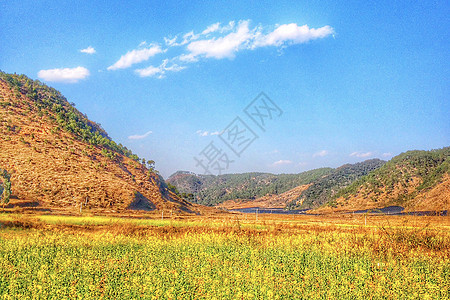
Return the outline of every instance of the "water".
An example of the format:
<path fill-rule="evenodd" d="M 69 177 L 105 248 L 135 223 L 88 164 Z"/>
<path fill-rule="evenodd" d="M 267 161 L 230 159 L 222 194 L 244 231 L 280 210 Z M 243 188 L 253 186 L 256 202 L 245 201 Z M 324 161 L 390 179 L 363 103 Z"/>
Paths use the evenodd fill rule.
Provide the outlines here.
<path fill-rule="evenodd" d="M 435 215 L 446 216 L 448 212 L 446 211 L 448 210 L 440 211 L 422 211 L 408 212 L 404 212 L 404 208 L 400 206 L 390 206 L 384 208 L 378 209 L 360 210 L 352 212 L 348 212 L 350 213 L 361 214 L 367 214 L 365 213 L 373 214 L 394 215 L 415 215 L 420 216 L 429 215 Z"/>
<path fill-rule="evenodd" d="M 437 215 L 446 216 L 448 212 L 447 210 L 438 212 L 432 211 L 405 212 L 403 207 L 398 206 L 391 206 L 379 209 L 374 209 L 360 210 L 352 212 L 347 212 L 350 214 L 369 214 L 392 215 Z M 250 213 L 254 214 L 257 212 L 260 214 L 280 214 L 293 215 L 291 214 L 303 215 L 307 214 L 308 209 L 298 210 L 287 210 L 280 208 L 268 208 L 250 207 L 252 208 L 233 209 L 229 211 L 232 211 L 246 213 Z"/>
<path fill-rule="evenodd" d="M 285 210 L 281 208 L 265 208 L 253 207 L 251 208 L 234 209 L 230 210 L 233 211 L 245 213 L 255 213 L 257 212 L 263 214 L 307 214 L 305 213 L 309 210 L 308 209 L 300 210 Z"/>
<path fill-rule="evenodd" d="M 373 214 L 380 214 L 395 215 L 399 215 L 403 214 L 404 208 L 400 206 L 391 206 L 387 207 L 379 209 L 374 209 L 358 210 L 350 213 L 360 214 L 364 214 L 368 213 Z"/>

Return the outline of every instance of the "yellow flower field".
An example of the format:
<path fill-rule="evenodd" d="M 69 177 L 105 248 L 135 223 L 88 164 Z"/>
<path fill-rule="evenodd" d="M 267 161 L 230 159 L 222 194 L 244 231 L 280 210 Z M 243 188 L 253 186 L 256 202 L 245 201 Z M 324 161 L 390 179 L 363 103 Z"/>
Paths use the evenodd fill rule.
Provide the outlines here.
<path fill-rule="evenodd" d="M 263 219 L 258 222 L 235 219 L 154 220 L 118 219 L 99 217 L 63 217 L 45 216 L 30 218 L 2 215 L 0 235 L 0 296 L 5 299 L 265 299 L 450 299 L 450 238 L 447 226 L 441 226 L 431 218 L 420 222 L 399 220 L 389 223 L 371 219 L 366 227 L 353 220 L 306 218 L 293 220 L 275 219 Z"/>

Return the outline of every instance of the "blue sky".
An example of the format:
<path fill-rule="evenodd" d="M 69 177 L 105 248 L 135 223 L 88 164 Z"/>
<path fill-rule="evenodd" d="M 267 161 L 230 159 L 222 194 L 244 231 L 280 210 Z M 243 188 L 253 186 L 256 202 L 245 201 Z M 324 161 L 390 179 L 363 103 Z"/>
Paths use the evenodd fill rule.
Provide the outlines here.
<path fill-rule="evenodd" d="M 195 160 L 211 142 L 233 161 L 223 173 L 255 171 L 290 173 L 326 166 L 334 167 L 375 157 L 386 159 L 408 150 L 441 148 L 450 144 L 449 53 L 450 5 L 448 1 L 378 1 L 372 4 L 361 1 L 226 1 L 222 2 L 178 1 L 163 3 L 147 1 L 7 1 L 0 2 L 0 70 L 11 73 L 22 73 L 34 79 L 39 79 L 61 91 L 78 109 L 103 126 L 113 139 L 125 145 L 143 158 L 156 160 L 156 168 L 166 177 L 179 169 L 202 173 Z M 258 136 L 238 158 L 218 136 L 226 137 L 225 129 L 238 116 Z M 264 92 L 284 113 L 268 121 L 264 132 L 242 111 L 260 92 Z"/>

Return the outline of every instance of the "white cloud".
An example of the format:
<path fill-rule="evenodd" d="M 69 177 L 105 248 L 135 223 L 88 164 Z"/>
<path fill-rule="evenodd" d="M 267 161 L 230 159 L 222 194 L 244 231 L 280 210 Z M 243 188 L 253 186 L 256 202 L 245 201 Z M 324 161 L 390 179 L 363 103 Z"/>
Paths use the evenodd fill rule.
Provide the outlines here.
<path fill-rule="evenodd" d="M 294 163 L 290 160 L 279 160 L 271 164 L 271 166 L 275 167 L 283 165 L 288 165 Z"/>
<path fill-rule="evenodd" d="M 179 36 L 174 36 L 176 37 L 170 38 L 164 37 L 165 44 L 168 46 L 173 46 L 177 45 L 176 41 L 178 37 Z"/>
<path fill-rule="evenodd" d="M 188 42 L 187 49 L 190 53 L 180 56 L 182 60 L 190 61 L 199 56 L 209 58 L 223 59 L 224 58 L 233 58 L 236 52 L 244 49 L 248 49 L 252 50 L 261 47 L 271 46 L 282 47 L 287 45 L 305 43 L 312 40 L 326 37 L 334 33 L 333 28 L 327 25 L 319 28 L 311 28 L 307 25 L 300 26 L 295 23 L 279 25 L 274 31 L 264 35 L 264 27 L 260 26 L 250 29 L 249 26 L 249 21 L 240 21 L 235 29 L 235 22 L 230 22 L 228 26 L 220 27 L 220 23 L 213 24 L 203 31 L 201 35 L 209 34 L 215 32 L 222 32 L 233 31 L 224 36 L 214 37 L 207 39 L 198 39 L 200 35 L 195 35 L 192 31 L 185 35 L 183 42 L 176 45 L 182 45 Z"/>
<path fill-rule="evenodd" d="M 330 153 L 326 150 L 323 150 L 319 151 L 313 154 L 313 157 L 323 157 L 329 154 Z"/>
<path fill-rule="evenodd" d="M 179 42 L 177 42 L 178 38 L 179 35 L 174 35 L 176 36 L 170 38 L 168 37 L 164 37 L 164 41 L 167 46 L 171 47 L 182 46 L 200 38 L 200 37 L 209 35 L 213 33 L 219 32 L 221 33 L 230 31 L 234 28 L 235 24 L 235 22 L 234 21 L 230 21 L 226 26 L 221 27 L 219 22 L 212 24 L 200 33 L 199 34 L 195 34 L 193 30 L 187 33 L 182 36 L 182 40 Z"/>
<path fill-rule="evenodd" d="M 202 137 L 207 136 L 209 135 L 209 131 L 199 130 L 197 130 L 196 133 L 197 134 Z"/>
<path fill-rule="evenodd" d="M 305 43 L 311 40 L 327 37 L 328 35 L 332 35 L 334 32 L 333 28 L 327 25 L 317 29 L 311 28 L 307 25 L 299 26 L 295 23 L 285 24 L 279 26 L 272 32 L 266 35 L 261 34 L 257 34 L 253 47 L 273 46 L 281 46 L 284 44 L 296 44 Z"/>
<path fill-rule="evenodd" d="M 252 38 L 252 34 L 249 29 L 248 24 L 249 26 L 249 21 L 241 21 L 238 26 L 235 32 L 232 32 L 223 37 L 194 41 L 188 44 L 187 48 L 193 56 L 203 56 L 209 58 L 214 58 L 218 59 L 227 58 L 233 58 L 236 52 L 248 42 Z"/>
<path fill-rule="evenodd" d="M 133 140 L 138 140 L 143 139 L 147 137 L 151 134 L 152 134 L 152 131 L 149 131 L 144 134 L 142 135 L 132 135 L 128 137 L 128 139 Z"/>
<path fill-rule="evenodd" d="M 209 136 L 219 135 L 223 132 L 217 131 L 210 131 L 212 132 L 203 130 L 197 130 L 196 133 L 197 134 L 202 137 Z"/>
<path fill-rule="evenodd" d="M 162 71 L 159 67 L 149 66 L 149 67 L 142 69 L 138 69 L 134 71 L 140 75 L 138 76 L 144 77 L 148 77 L 156 75 L 161 73 Z"/>
<path fill-rule="evenodd" d="M 133 65 L 141 62 L 146 61 L 151 57 L 155 55 L 164 52 L 159 45 L 151 45 L 147 48 L 141 49 L 136 49 L 128 52 L 124 55 L 122 55 L 120 59 L 115 63 L 107 68 L 109 70 L 114 70 L 127 68 Z"/>
<path fill-rule="evenodd" d="M 83 79 L 87 78 L 90 74 L 89 70 L 80 66 L 75 68 L 59 68 L 44 70 L 40 70 L 38 73 L 38 77 L 46 81 L 53 82 L 75 83 Z"/>
<path fill-rule="evenodd" d="M 187 64 L 201 61 L 208 58 L 221 59 L 227 58 L 232 59 L 240 51 L 246 50 L 250 51 L 262 47 L 266 47 L 273 46 L 281 49 L 293 44 L 305 43 L 315 39 L 324 38 L 335 33 L 333 28 L 327 25 L 319 28 L 311 28 L 307 25 L 300 26 L 295 23 L 285 24 L 278 25 L 275 29 L 268 29 L 268 26 L 261 25 L 250 27 L 250 21 L 246 20 L 242 20 L 238 22 L 232 21 L 223 25 L 219 22 L 207 26 L 203 31 L 196 33 L 192 30 L 186 33 L 181 33 L 174 36 L 164 37 L 164 42 L 167 48 L 163 50 L 157 43 L 147 44 L 146 42 L 142 42 L 137 49 L 128 52 L 120 57 L 118 61 L 106 69 L 113 70 L 127 68 L 134 64 L 142 62 L 159 53 L 170 51 L 174 47 L 180 47 L 177 53 L 170 57 L 167 57 L 160 66 L 151 65 L 146 68 L 136 69 L 135 73 L 142 77 L 151 77 L 163 78 L 166 72 L 171 71 L 176 72 L 186 68 Z M 166 60 L 174 64 L 169 67 L 164 62 Z"/>
<path fill-rule="evenodd" d="M 170 60 L 166 59 L 161 63 L 161 65 L 157 67 L 153 66 L 150 66 L 146 68 L 140 69 L 136 69 L 135 72 L 141 77 L 150 77 L 154 76 L 159 78 L 163 78 L 166 72 L 178 72 L 186 68 L 186 67 L 175 64 L 168 66 L 169 61 Z"/>
<path fill-rule="evenodd" d="M 196 34 L 195 35 L 193 31 L 191 31 L 189 32 L 184 35 L 183 36 L 183 42 L 182 40 L 181 45 L 184 45 L 190 42 L 191 41 L 198 39 L 200 35 Z"/>
<path fill-rule="evenodd" d="M 182 40 L 181 42 L 177 42 L 178 38 L 178 35 L 174 36 L 176 37 L 170 38 L 164 37 L 165 44 L 170 47 L 182 46 L 187 44 L 192 41 L 197 39 L 202 35 L 200 34 L 194 34 L 193 30 L 183 35 Z"/>
<path fill-rule="evenodd" d="M 178 72 L 186 68 L 187 67 L 176 65 L 178 64 L 173 64 L 173 65 L 166 67 L 168 66 L 164 65 L 164 71 L 177 72 Z"/>
<path fill-rule="evenodd" d="M 93 47 L 89 46 L 89 47 L 80 50 L 81 53 L 92 54 L 96 53 L 96 51 Z"/>
<path fill-rule="evenodd" d="M 230 21 L 228 24 L 228 25 L 221 27 L 220 30 L 221 33 L 230 31 L 234 29 L 235 25 L 235 21 Z"/>
<path fill-rule="evenodd" d="M 350 156 L 355 157 L 362 158 L 366 158 L 374 155 L 374 153 L 372 152 L 354 152 L 350 154 Z"/>
<path fill-rule="evenodd" d="M 190 62 L 188 63 L 197 62 L 199 60 L 196 56 L 191 53 L 192 54 L 183 54 L 177 57 L 176 58 L 181 61 L 184 62 Z"/>
<path fill-rule="evenodd" d="M 202 35 L 206 35 L 210 33 L 218 31 L 220 28 L 220 22 L 218 22 L 216 23 L 211 25 L 206 28 L 202 33 Z"/>
<path fill-rule="evenodd" d="M 388 152 L 387 153 L 383 153 L 382 156 L 385 157 L 391 157 L 392 155 L 392 153 Z"/>

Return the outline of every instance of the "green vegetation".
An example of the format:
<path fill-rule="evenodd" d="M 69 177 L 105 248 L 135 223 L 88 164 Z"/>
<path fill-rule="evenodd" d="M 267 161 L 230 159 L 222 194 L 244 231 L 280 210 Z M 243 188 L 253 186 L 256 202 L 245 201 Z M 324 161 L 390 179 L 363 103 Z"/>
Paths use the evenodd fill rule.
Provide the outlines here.
<path fill-rule="evenodd" d="M 298 186 L 311 183 L 310 187 L 303 191 L 300 197 L 287 205 L 288 209 L 299 209 L 316 208 L 325 204 L 333 207 L 337 206 L 336 198 L 341 197 L 348 198 L 363 190 L 364 196 L 371 195 L 371 200 L 378 201 L 378 197 L 384 193 L 391 201 L 392 205 L 403 205 L 407 201 L 415 197 L 420 192 L 431 188 L 441 181 L 443 175 L 450 172 L 450 147 L 429 151 L 410 151 L 401 154 L 386 162 L 378 159 L 374 159 L 354 164 L 347 164 L 335 169 L 327 168 L 319 169 L 297 174 L 287 174 L 277 175 L 262 173 L 229 174 L 220 176 L 204 175 L 198 175 L 187 172 L 177 172 L 167 179 L 181 192 L 193 194 L 197 203 L 208 205 L 214 205 L 232 199 L 254 199 L 269 194 L 279 194 Z M 409 193 L 408 188 L 413 181 L 419 179 L 414 191 Z M 401 189 L 401 193 L 394 193 L 394 189 Z"/>
<path fill-rule="evenodd" d="M 284 222 L 259 224 L 220 221 L 211 226 L 209 221 L 176 221 L 176 227 L 166 222 L 164 227 L 139 225 L 138 220 L 119 219 L 106 223 L 104 218 L 82 218 L 74 225 L 75 217 L 66 225 L 64 217 L 55 224 L 28 219 L 0 216 L 2 225 L 0 232 L 0 297 L 7 299 L 227 299 L 449 299 L 450 265 L 448 258 L 450 248 L 448 232 L 442 229 L 412 230 L 405 224 L 385 227 L 355 227 L 355 220 L 351 221 L 352 227 L 333 225 L 324 226 L 308 225 L 308 220 L 293 222 L 288 225 Z M 151 224 L 163 223 L 154 219 Z"/>
<path fill-rule="evenodd" d="M 327 202 L 343 188 L 351 184 L 351 183 L 372 171 L 379 168 L 386 162 L 378 159 L 371 159 L 363 162 L 352 164 L 347 164 L 333 170 L 331 173 L 312 182 L 313 184 L 303 192 L 300 198 L 290 203 L 288 208 L 298 208 L 302 209 L 309 208 L 315 208 L 320 206 Z M 298 201 L 300 201 L 301 205 L 297 205 Z"/>
<path fill-rule="evenodd" d="M 194 195 L 191 193 L 184 193 L 186 192 L 180 193 L 177 188 L 177 187 L 169 183 L 168 182 L 167 187 L 168 189 L 180 197 L 188 201 L 191 201 L 191 203 L 194 199 Z"/>
<path fill-rule="evenodd" d="M 179 193 L 178 189 L 176 188 L 177 187 L 169 183 L 167 183 L 167 186 L 168 190 L 169 190 L 178 195 Z"/>
<path fill-rule="evenodd" d="M 342 197 L 347 198 L 358 193 L 363 188 L 366 194 L 373 193 L 377 196 L 381 195 L 384 190 L 394 203 L 396 202 L 399 204 L 417 195 L 418 192 L 432 187 L 439 182 L 444 174 L 450 172 L 450 147 L 428 151 L 409 151 L 401 154 L 393 158 L 383 166 L 356 181 L 347 187 L 339 191 L 334 198 Z M 422 180 L 421 184 L 412 193 L 408 194 L 403 193 L 394 197 L 393 192 L 395 188 L 406 188 L 414 178 L 418 178 Z"/>
<path fill-rule="evenodd" d="M 360 163 L 344 165 L 336 169 L 328 168 L 324 168 L 307 171 L 299 174 L 283 174 L 277 175 L 265 173 L 257 173 L 229 174 L 216 176 L 210 175 L 198 175 L 188 172 L 180 171 L 170 176 L 167 180 L 183 193 L 190 193 L 194 195 L 194 201 L 201 204 L 208 205 L 215 205 L 231 199 L 253 199 L 270 194 L 277 195 L 299 186 L 313 183 L 310 187 L 304 191 L 298 199 L 289 203 L 288 208 L 291 209 L 302 208 L 300 209 L 317 207 L 325 203 L 342 188 L 348 186 L 354 181 L 383 165 L 386 162 L 378 159 L 372 159 Z"/>
<path fill-rule="evenodd" d="M 255 173 L 233 174 L 220 175 L 216 176 L 212 175 L 197 175 L 187 172 L 178 172 L 169 177 L 167 181 L 176 186 L 180 192 L 194 195 L 194 202 L 206 205 L 214 205 L 232 199 L 254 199 L 269 194 L 279 194 L 301 185 L 308 184 L 330 173 L 332 168 L 321 168 L 297 174 L 283 174 L 277 175 L 266 173 Z"/>
<path fill-rule="evenodd" d="M 4 208 L 4 205 L 9 203 L 10 198 L 11 194 L 11 186 L 10 175 L 7 171 L 0 168 L 0 199 L 2 203 L 2 204 Z"/>
<path fill-rule="evenodd" d="M 101 128 L 100 124 L 91 121 L 74 107 L 73 103 L 69 103 L 65 97 L 58 91 L 42 83 L 38 80 L 32 80 L 24 75 L 8 74 L 0 71 L 0 79 L 8 83 L 19 100 L 23 94 L 33 102 L 33 106 L 29 107 L 29 110 L 35 110 L 39 116 L 45 115 L 55 124 L 54 133 L 61 129 L 73 134 L 76 138 L 92 145 L 102 147 L 109 150 L 126 156 L 136 161 L 140 162 L 139 157 L 126 147 L 111 140 L 105 131 Z M 27 105 L 26 100 L 18 103 L 2 102 L 1 106 L 8 105 Z"/>

